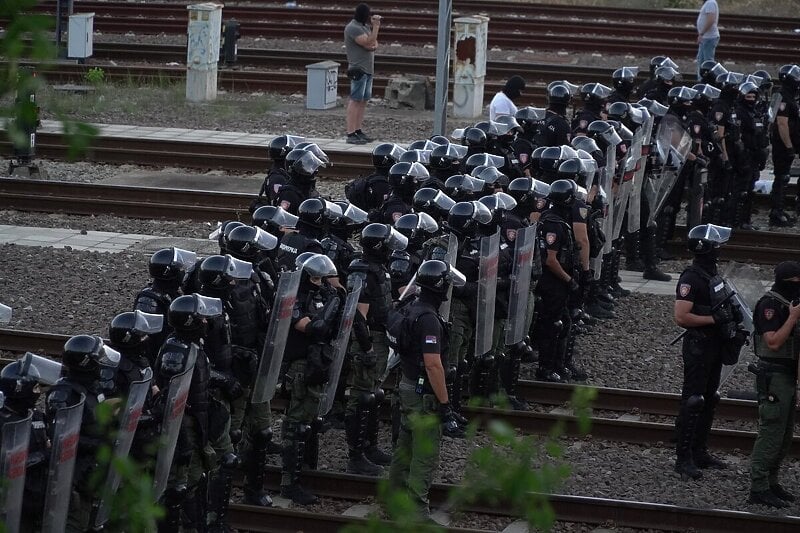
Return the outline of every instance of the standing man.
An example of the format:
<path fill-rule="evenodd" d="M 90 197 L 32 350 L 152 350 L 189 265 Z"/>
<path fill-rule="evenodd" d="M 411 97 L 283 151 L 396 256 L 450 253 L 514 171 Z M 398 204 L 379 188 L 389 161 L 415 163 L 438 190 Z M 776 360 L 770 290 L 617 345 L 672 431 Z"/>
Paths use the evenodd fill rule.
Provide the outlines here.
<path fill-rule="evenodd" d="M 525 81 L 520 75 L 515 75 L 507 80 L 503 89 L 495 94 L 491 102 L 489 108 L 489 115 L 490 121 L 497 121 L 497 118 L 504 115 L 515 116 L 518 110 L 515 102 L 521 95 L 526 86 Z"/>
<path fill-rule="evenodd" d="M 377 41 L 381 19 L 380 15 L 372 15 L 370 8 L 366 3 L 361 3 L 356 7 L 354 17 L 347 25 L 344 31 L 344 37 L 348 66 L 348 76 L 351 80 L 350 98 L 346 112 L 347 143 L 354 144 L 365 144 L 372 141 L 361 129 L 366 105 L 371 96 L 372 82 L 374 71 L 374 54 L 379 45 Z"/>
<path fill-rule="evenodd" d="M 800 263 L 786 260 L 775 267 L 775 282 L 770 290 L 758 301 L 753 315 L 754 329 L 754 350 L 759 359 L 756 383 L 759 406 L 759 431 L 752 453 L 750 502 L 773 507 L 785 507 L 796 498 L 779 484 L 778 475 L 780 464 L 787 454 L 793 437 L 794 415 L 797 396 L 798 356 L 800 352 L 800 331 L 797 326 L 800 315 L 800 305 L 797 300 L 800 295 Z"/>
<path fill-rule="evenodd" d="M 716 0 L 705 0 L 699 12 L 696 25 L 698 33 L 697 41 L 698 47 L 697 61 L 698 77 L 698 81 L 702 80 L 699 69 L 702 64 L 708 60 L 714 60 L 715 56 L 715 50 L 718 44 L 720 36 L 718 27 L 719 11 L 718 5 Z"/>

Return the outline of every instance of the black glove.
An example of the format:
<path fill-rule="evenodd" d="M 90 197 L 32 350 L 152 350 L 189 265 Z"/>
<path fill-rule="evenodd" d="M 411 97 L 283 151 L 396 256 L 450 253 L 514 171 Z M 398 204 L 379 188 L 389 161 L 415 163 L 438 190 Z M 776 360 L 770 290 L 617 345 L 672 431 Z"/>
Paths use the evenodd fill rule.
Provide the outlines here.
<path fill-rule="evenodd" d="M 331 329 L 328 325 L 326 321 L 320 318 L 313 320 L 306 325 L 305 332 L 317 341 L 323 341 L 327 339 Z"/>
<path fill-rule="evenodd" d="M 571 278 L 568 284 L 568 288 L 571 293 L 576 293 L 580 291 L 580 284 L 574 278 Z"/>
<path fill-rule="evenodd" d="M 736 321 L 731 308 L 729 305 L 722 305 L 712 312 L 712 316 L 716 325 L 722 325 Z"/>
<path fill-rule="evenodd" d="M 439 414 L 442 425 L 443 433 L 444 435 L 455 438 L 463 438 L 465 435 L 463 428 L 460 427 L 452 410 L 449 403 L 439 405 Z"/>
<path fill-rule="evenodd" d="M 580 285 L 584 287 L 588 286 L 593 279 L 593 275 L 591 270 L 583 270 L 580 272 L 579 281 Z"/>
<path fill-rule="evenodd" d="M 702 168 L 707 168 L 709 161 L 707 158 L 702 155 L 696 155 L 695 164 Z"/>
<path fill-rule="evenodd" d="M 726 160 L 724 161 L 723 162 L 723 168 L 725 171 L 726 172 L 732 172 L 733 170 L 733 166 L 730 160 Z"/>

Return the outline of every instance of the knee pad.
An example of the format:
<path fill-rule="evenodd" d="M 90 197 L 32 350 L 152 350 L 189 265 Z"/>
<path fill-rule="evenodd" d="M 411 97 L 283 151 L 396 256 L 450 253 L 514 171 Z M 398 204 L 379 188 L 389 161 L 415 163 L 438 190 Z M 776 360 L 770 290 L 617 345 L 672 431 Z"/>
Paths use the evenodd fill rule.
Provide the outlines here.
<path fill-rule="evenodd" d="M 703 410 L 705 403 L 705 398 L 701 395 L 692 395 L 687 399 L 686 403 L 686 407 L 689 412 L 697 413 Z"/>
<path fill-rule="evenodd" d="M 241 429 L 235 429 L 237 430 L 233 430 L 229 433 L 232 444 L 235 446 L 240 442 L 241 442 L 243 434 Z"/>
<path fill-rule="evenodd" d="M 714 408 L 720 401 L 721 397 L 718 391 L 715 391 L 713 395 L 709 398 L 709 407 Z"/>
<path fill-rule="evenodd" d="M 254 443 L 260 444 L 261 446 L 265 446 L 271 441 L 273 436 L 273 432 L 271 428 L 264 428 L 255 433 L 253 436 Z"/>
<path fill-rule="evenodd" d="M 164 501 L 167 506 L 177 506 L 184 501 L 188 493 L 188 489 L 187 485 L 182 483 L 173 487 L 167 487 L 164 492 Z"/>
<path fill-rule="evenodd" d="M 368 408 L 375 404 L 375 395 L 370 392 L 361 392 L 358 397 L 358 402 L 360 407 Z"/>
<path fill-rule="evenodd" d="M 226 452 L 221 458 L 219 464 L 223 472 L 228 473 L 236 470 L 240 466 L 241 462 L 239 456 L 232 452 Z"/>
<path fill-rule="evenodd" d="M 376 405 L 382 403 L 385 398 L 385 392 L 382 388 L 378 387 L 374 392 L 374 397 L 375 403 Z"/>
<path fill-rule="evenodd" d="M 457 372 L 457 368 L 454 366 L 448 366 L 446 373 L 446 382 L 448 383 L 452 383 L 456 376 Z"/>

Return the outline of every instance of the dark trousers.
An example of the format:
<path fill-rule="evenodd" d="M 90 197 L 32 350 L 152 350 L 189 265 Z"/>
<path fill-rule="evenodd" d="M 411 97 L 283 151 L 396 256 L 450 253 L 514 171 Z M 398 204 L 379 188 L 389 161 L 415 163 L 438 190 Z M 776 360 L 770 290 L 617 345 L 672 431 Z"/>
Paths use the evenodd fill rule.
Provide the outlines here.
<path fill-rule="evenodd" d="M 691 447 L 694 452 L 706 450 L 706 442 L 713 423 L 715 408 L 718 401 L 717 389 L 719 385 L 722 365 L 720 348 L 721 340 L 715 335 L 706 336 L 690 330 L 683 339 L 682 354 L 684 366 L 684 377 L 682 389 L 681 409 L 677 422 L 680 431 L 682 425 L 687 417 L 692 415 L 691 409 L 687 409 L 687 402 L 691 397 L 702 396 L 704 400 L 703 406 L 694 423 L 695 428 L 691 440 Z"/>

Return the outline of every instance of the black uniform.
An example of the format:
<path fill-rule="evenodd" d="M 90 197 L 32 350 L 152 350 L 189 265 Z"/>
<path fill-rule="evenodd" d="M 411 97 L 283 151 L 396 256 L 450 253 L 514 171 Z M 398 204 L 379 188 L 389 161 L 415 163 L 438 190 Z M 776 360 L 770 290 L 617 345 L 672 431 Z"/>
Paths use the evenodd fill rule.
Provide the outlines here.
<path fill-rule="evenodd" d="M 279 205 L 278 199 L 279 191 L 289 180 L 289 175 L 284 166 L 284 160 L 274 162 L 263 182 L 258 196 L 253 202 L 250 209 L 251 213 L 260 207 L 267 205 Z"/>
<path fill-rule="evenodd" d="M 320 242 L 316 237 L 316 232 L 300 225 L 297 232 L 288 233 L 281 239 L 277 256 L 277 266 L 283 271 L 292 271 L 296 269 L 295 261 L 298 256 L 305 252 L 310 252 L 323 254 L 324 250 Z"/>
<path fill-rule="evenodd" d="M 159 350 L 172 330 L 167 321 L 167 312 L 172 301 L 183 293 L 176 282 L 168 282 L 161 280 L 155 279 L 137 294 L 134 302 L 133 309 L 152 314 L 158 314 L 164 316 L 164 325 L 162 331 L 157 334 L 151 335 L 147 341 L 147 350 L 146 355 L 152 367 L 156 359 Z"/>
<path fill-rule="evenodd" d="M 744 101 L 740 101 L 736 109 L 739 121 L 741 140 L 743 148 L 737 174 L 737 182 L 734 186 L 735 198 L 734 226 L 739 227 L 750 224 L 750 218 L 752 210 L 753 188 L 760 175 L 760 171 L 765 168 L 766 162 L 768 141 L 765 118 L 757 110 L 755 101 L 750 104 Z"/>
<path fill-rule="evenodd" d="M 771 128 L 772 159 L 775 177 L 771 194 L 771 216 L 783 211 L 785 188 L 789 181 L 790 170 L 796 151 L 800 149 L 800 112 L 794 91 L 781 91 L 782 101 L 777 110 L 776 119 Z M 777 121 L 777 117 L 787 117 L 790 136 L 792 143 L 792 149 L 787 148 L 779 135 Z"/>
<path fill-rule="evenodd" d="M 588 131 L 588 125 L 595 121 L 602 120 L 601 114 L 594 110 L 584 107 L 577 112 L 571 123 L 571 129 L 573 137 L 579 134 L 586 134 Z"/>
<path fill-rule="evenodd" d="M 570 125 L 564 116 L 557 113 L 551 109 L 547 109 L 546 117 L 543 124 L 542 133 L 539 146 L 560 146 L 569 144 L 572 137 Z"/>
<path fill-rule="evenodd" d="M 381 206 L 380 208 L 374 211 L 370 212 L 370 221 L 392 225 L 402 216 L 412 212 L 411 203 L 406 201 L 398 195 L 391 194 Z"/>
<path fill-rule="evenodd" d="M 294 215 L 298 215 L 298 208 L 303 201 L 309 198 L 315 198 L 321 196 L 315 188 L 313 183 L 290 180 L 280 188 L 276 200 L 276 205 L 282 208 L 286 211 Z"/>

